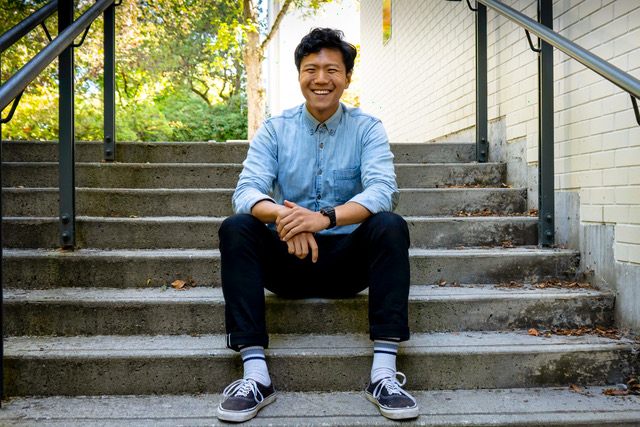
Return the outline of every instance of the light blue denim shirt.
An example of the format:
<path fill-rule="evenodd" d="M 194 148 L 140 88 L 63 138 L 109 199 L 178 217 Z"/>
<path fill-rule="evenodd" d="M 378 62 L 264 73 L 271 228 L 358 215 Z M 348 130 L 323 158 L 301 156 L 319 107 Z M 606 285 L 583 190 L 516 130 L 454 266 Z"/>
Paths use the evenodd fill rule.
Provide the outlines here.
<path fill-rule="evenodd" d="M 338 206 L 350 202 L 359 203 L 373 213 L 394 210 L 398 200 L 398 193 L 393 163 L 393 158 L 386 133 L 380 121 L 356 108 L 350 107 L 341 103 L 337 111 L 324 123 L 318 122 L 309 112 L 304 104 L 284 111 L 282 115 L 267 119 L 256 133 L 251 143 L 232 201 L 235 213 L 250 213 L 253 206 L 261 200 L 270 200 L 278 204 L 288 200 L 315 212 L 326 206 Z M 354 224 L 321 231 L 316 234 L 350 234 L 359 224 Z"/>

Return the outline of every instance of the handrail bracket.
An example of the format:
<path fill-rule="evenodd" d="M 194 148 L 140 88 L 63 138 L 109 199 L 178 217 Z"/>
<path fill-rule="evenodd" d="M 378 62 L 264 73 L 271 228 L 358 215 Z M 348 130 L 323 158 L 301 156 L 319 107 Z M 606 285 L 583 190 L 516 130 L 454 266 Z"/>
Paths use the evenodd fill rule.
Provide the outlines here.
<path fill-rule="evenodd" d="M 638 125 L 640 125 L 640 112 L 636 98 L 632 95 L 630 95 L 636 118 Z"/>
<path fill-rule="evenodd" d="M 537 53 L 541 53 L 543 49 L 539 48 L 535 48 L 533 44 L 529 30 L 525 29 L 524 29 L 526 36 L 528 40 L 529 45 L 531 50 Z"/>
<path fill-rule="evenodd" d="M 466 0 L 468 6 L 470 10 L 474 12 L 478 12 L 478 7 L 475 8 L 471 6 L 470 0 Z"/>
<path fill-rule="evenodd" d="M 18 104 L 24 92 L 24 89 L 14 100 L 12 106 L 8 115 L 6 118 L 0 118 L 0 124 L 5 124 L 9 122 L 12 118 L 14 114 Z"/>

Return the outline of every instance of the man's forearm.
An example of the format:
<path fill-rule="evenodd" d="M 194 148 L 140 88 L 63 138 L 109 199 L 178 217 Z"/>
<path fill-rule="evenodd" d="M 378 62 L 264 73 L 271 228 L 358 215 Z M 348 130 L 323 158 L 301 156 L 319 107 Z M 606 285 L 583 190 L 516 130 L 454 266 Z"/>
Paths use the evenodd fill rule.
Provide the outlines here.
<path fill-rule="evenodd" d="M 352 202 L 347 202 L 346 204 L 335 207 L 336 217 L 336 223 L 338 226 L 342 226 L 360 223 L 370 216 L 371 212 L 366 208 L 358 203 Z"/>
<path fill-rule="evenodd" d="M 286 210 L 290 209 L 284 206 L 276 204 L 269 200 L 261 200 L 254 205 L 251 210 L 252 215 L 257 218 L 261 221 L 265 223 L 271 223 L 275 222 L 279 214 Z"/>

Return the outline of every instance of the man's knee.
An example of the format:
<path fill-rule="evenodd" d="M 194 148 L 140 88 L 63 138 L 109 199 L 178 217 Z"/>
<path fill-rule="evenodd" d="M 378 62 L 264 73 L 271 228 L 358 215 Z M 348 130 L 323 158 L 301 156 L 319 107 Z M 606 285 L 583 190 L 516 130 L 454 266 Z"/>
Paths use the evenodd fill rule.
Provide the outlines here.
<path fill-rule="evenodd" d="M 245 214 L 239 214 L 228 217 L 224 220 L 221 225 L 218 233 L 221 239 L 224 236 L 232 236 L 244 230 L 250 229 L 255 226 L 257 219 L 251 215 Z"/>
<path fill-rule="evenodd" d="M 406 240 L 407 246 L 409 245 L 409 233 L 407 223 L 400 215 L 390 212 L 381 212 L 371 216 L 367 226 L 369 227 L 374 236 L 380 237 L 384 239 L 400 240 Z"/>

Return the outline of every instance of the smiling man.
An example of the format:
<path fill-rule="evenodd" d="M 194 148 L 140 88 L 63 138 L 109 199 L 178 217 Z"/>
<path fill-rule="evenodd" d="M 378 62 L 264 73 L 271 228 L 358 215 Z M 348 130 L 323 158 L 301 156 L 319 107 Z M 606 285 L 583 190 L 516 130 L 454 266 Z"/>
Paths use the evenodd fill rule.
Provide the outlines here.
<path fill-rule="evenodd" d="M 218 418 L 227 421 L 245 421 L 254 417 L 260 409 L 275 400 L 275 389 L 268 372 L 264 352 L 270 342 L 266 330 L 264 288 L 286 298 L 346 298 L 369 287 L 369 331 L 373 346 L 373 365 L 365 397 L 377 406 L 383 415 L 393 420 L 418 417 L 418 407 L 414 398 L 402 388 L 406 377 L 396 370 L 396 356 L 399 343 L 409 339 L 408 315 L 409 271 L 409 234 L 406 222 L 392 211 L 398 198 L 392 155 L 386 133 L 379 120 L 339 101 L 343 92 L 350 84 L 356 52 L 355 47 L 344 41 L 342 31 L 317 27 L 303 38 L 295 52 L 300 88 L 306 102 L 264 122 L 253 138 L 233 198 L 235 215 L 224 220 L 219 232 L 228 347 L 241 353 L 245 375 L 224 389 L 225 400 L 218 406 Z"/>

